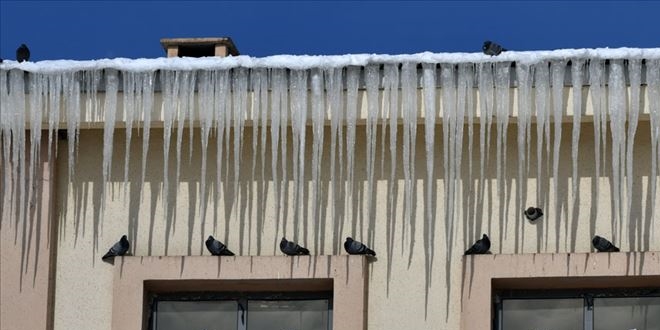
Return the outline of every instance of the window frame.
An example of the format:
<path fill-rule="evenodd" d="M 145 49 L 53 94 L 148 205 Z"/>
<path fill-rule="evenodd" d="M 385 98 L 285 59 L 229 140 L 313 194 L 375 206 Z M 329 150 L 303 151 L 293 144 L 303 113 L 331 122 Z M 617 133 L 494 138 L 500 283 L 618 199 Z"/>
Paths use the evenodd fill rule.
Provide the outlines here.
<path fill-rule="evenodd" d="M 236 330 L 248 330 L 247 323 L 248 301 L 253 300 L 282 301 L 328 300 L 328 320 L 327 329 L 332 329 L 333 321 L 333 292 L 331 291 L 293 291 L 289 292 L 269 291 L 226 291 L 220 292 L 206 291 L 151 293 L 148 297 L 148 330 L 156 330 L 154 316 L 157 311 L 158 302 L 169 301 L 189 302 L 206 301 L 236 301 L 238 307 L 236 312 L 238 322 Z"/>
<path fill-rule="evenodd" d="M 594 330 L 594 299 L 599 298 L 631 298 L 660 297 L 660 287 L 652 287 L 650 288 L 620 288 L 598 289 L 566 289 L 518 290 L 514 289 L 498 290 L 494 291 L 493 298 L 493 309 L 495 312 L 493 320 L 493 329 L 498 330 L 503 330 L 503 300 L 510 299 L 522 300 L 529 299 L 583 299 L 583 330 Z"/>

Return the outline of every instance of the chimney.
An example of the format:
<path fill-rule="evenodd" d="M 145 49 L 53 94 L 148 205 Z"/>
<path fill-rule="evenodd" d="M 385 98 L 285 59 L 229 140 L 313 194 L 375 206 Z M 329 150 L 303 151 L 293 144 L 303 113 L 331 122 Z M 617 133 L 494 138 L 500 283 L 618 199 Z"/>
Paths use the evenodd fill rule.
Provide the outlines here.
<path fill-rule="evenodd" d="M 160 40 L 160 42 L 164 49 L 168 57 L 200 57 L 215 56 L 217 57 L 236 56 L 240 54 L 230 37 L 222 37 L 220 38 L 164 38 Z"/>

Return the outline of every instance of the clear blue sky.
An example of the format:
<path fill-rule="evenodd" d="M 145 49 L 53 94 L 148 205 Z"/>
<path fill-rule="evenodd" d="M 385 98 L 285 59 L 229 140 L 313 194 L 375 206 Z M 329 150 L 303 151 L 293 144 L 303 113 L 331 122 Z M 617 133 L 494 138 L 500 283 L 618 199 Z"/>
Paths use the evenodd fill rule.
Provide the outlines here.
<path fill-rule="evenodd" d="M 24 42 L 31 48 L 33 61 L 52 59 L 88 59 L 121 57 L 136 58 L 165 56 L 158 40 L 164 37 L 192 37 L 231 36 L 242 54 L 260 57 L 278 54 L 332 55 L 354 53 L 407 54 L 425 51 L 438 52 L 479 52 L 483 41 L 489 39 L 515 50 L 537 50 L 567 48 L 622 47 L 660 47 L 660 1 L 585 1 L 581 2 L 539 1 L 434 1 L 428 2 L 396 1 L 341 1 L 293 2 L 139 1 L 0 1 L 0 57 L 14 59 L 17 46 Z"/>

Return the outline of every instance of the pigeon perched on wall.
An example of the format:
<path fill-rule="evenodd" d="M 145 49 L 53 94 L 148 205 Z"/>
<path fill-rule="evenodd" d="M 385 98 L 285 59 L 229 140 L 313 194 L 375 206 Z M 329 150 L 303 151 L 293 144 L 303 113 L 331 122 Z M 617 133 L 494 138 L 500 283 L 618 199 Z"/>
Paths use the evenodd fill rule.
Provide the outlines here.
<path fill-rule="evenodd" d="M 28 48 L 25 44 L 21 44 L 17 50 L 16 51 L 16 60 L 19 62 L 29 61 L 30 56 L 30 52 Z"/>
<path fill-rule="evenodd" d="M 217 256 L 234 256 L 235 254 L 228 249 L 226 245 L 225 245 L 221 242 L 217 240 L 211 235 L 209 235 L 209 236 L 205 242 L 207 249 L 212 255 Z"/>
<path fill-rule="evenodd" d="M 542 208 L 530 207 L 524 211 L 525 216 L 528 220 L 533 221 L 538 219 L 543 216 Z"/>
<path fill-rule="evenodd" d="M 290 256 L 303 255 L 309 255 L 309 250 L 301 246 L 294 242 L 286 240 L 287 239 L 283 237 L 280 243 L 280 250 L 285 254 Z"/>
<path fill-rule="evenodd" d="M 613 244 L 613 243 L 606 239 L 597 235 L 592 239 L 592 243 L 595 249 L 599 252 L 618 252 L 621 250 Z"/>
<path fill-rule="evenodd" d="M 494 56 L 500 55 L 503 51 L 507 51 L 503 47 L 493 42 L 489 41 L 485 41 L 482 48 L 484 54 Z"/>
<path fill-rule="evenodd" d="M 347 253 L 353 255 L 365 255 L 376 256 L 376 253 L 367 246 L 361 242 L 357 241 L 350 237 L 347 237 L 344 243 L 344 247 Z"/>
<path fill-rule="evenodd" d="M 489 250 L 491 245 L 490 242 L 489 237 L 485 234 L 483 234 L 482 239 L 477 240 L 466 252 L 465 250 L 465 255 L 476 254 L 486 254 Z"/>
<path fill-rule="evenodd" d="M 105 259 L 113 258 L 116 256 L 122 256 L 126 254 L 129 249 L 130 245 L 126 235 L 123 235 L 119 241 L 114 244 L 102 258 L 102 260 L 107 260 Z"/>

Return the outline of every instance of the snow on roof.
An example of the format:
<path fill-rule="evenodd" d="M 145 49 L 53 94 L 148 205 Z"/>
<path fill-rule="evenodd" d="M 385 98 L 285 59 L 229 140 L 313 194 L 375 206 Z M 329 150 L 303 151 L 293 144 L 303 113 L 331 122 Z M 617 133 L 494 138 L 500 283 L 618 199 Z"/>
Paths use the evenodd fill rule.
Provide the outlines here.
<path fill-rule="evenodd" d="M 19 62 L 7 60 L 0 65 L 0 69 L 6 70 L 17 69 L 38 73 L 50 73 L 87 70 L 114 69 L 123 71 L 144 72 L 159 70 L 198 70 L 227 69 L 239 67 L 252 68 L 282 68 L 295 69 L 328 68 L 351 66 L 362 66 L 370 64 L 400 63 L 404 62 L 425 63 L 455 63 L 514 62 L 525 64 L 533 64 L 543 61 L 577 58 L 590 59 L 660 59 L 660 48 L 600 48 L 596 49 L 564 49 L 548 51 L 507 51 L 498 56 L 489 56 L 482 53 L 436 53 L 426 52 L 415 54 L 389 55 L 371 54 L 355 54 L 322 56 L 300 55 L 278 55 L 260 58 L 247 56 L 226 57 L 184 58 L 172 58 L 134 59 L 120 58 L 79 61 L 71 60 L 51 60 L 36 62 Z"/>

